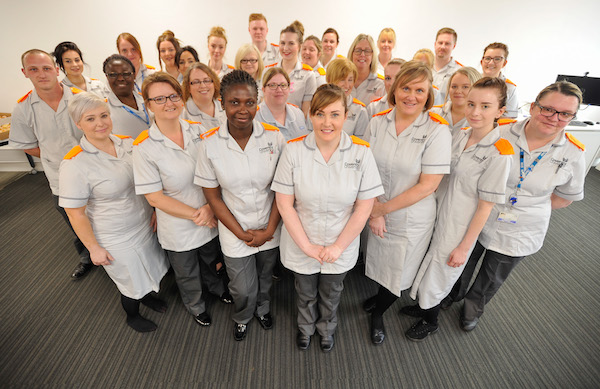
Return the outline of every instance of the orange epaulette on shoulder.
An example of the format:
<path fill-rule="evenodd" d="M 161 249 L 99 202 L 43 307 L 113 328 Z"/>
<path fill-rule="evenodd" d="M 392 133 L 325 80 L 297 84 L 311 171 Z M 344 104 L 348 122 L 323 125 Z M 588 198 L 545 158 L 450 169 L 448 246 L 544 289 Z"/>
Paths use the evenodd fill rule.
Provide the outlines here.
<path fill-rule="evenodd" d="M 31 95 L 32 91 L 31 89 L 29 92 L 28 92 L 23 96 L 19 99 L 18 98 L 17 103 L 20 103 L 24 101 Z"/>
<path fill-rule="evenodd" d="M 442 108 L 445 106 L 442 104 L 438 105 L 435 105 L 431 107 L 433 108 Z"/>
<path fill-rule="evenodd" d="M 76 145 L 78 146 L 74 146 L 64 157 L 65 160 L 70 160 L 81 152 L 82 152 L 82 149 L 80 145 Z"/>
<path fill-rule="evenodd" d="M 265 68 L 268 68 L 275 67 L 279 64 L 278 63 L 274 63 L 272 64 L 266 65 Z"/>
<path fill-rule="evenodd" d="M 235 67 L 231 65 L 227 64 L 226 66 L 230 69 L 235 69 Z"/>
<path fill-rule="evenodd" d="M 494 143 L 495 147 L 497 148 L 501 155 L 512 155 L 514 154 L 514 150 L 510 142 L 504 138 L 500 138 L 497 142 Z"/>
<path fill-rule="evenodd" d="M 585 150 L 585 147 L 583 143 L 582 143 L 577 139 L 570 133 L 565 133 L 566 138 L 573 144 L 578 148 L 583 151 Z"/>
<path fill-rule="evenodd" d="M 133 144 L 134 146 L 140 144 L 148 138 L 149 136 L 148 130 L 143 130 L 134 141 Z"/>
<path fill-rule="evenodd" d="M 345 59 L 345 57 L 343 55 L 339 54 L 338 53 L 337 58 L 341 59 Z"/>
<path fill-rule="evenodd" d="M 153 70 L 157 69 L 156 68 L 150 65 L 144 64 L 144 66 L 148 69 Z"/>
<path fill-rule="evenodd" d="M 217 133 L 220 127 L 215 127 L 201 134 L 200 133 L 200 138 L 204 140 L 207 139 L 213 135 Z"/>
<path fill-rule="evenodd" d="M 437 90 L 439 90 L 439 88 L 435 85 L 432 84 L 432 87 Z"/>
<path fill-rule="evenodd" d="M 321 67 L 317 69 L 317 71 L 321 76 L 325 76 L 326 74 L 326 72 L 324 68 L 322 67 Z"/>
<path fill-rule="evenodd" d="M 124 139 L 131 138 L 131 136 L 124 135 L 114 134 L 113 135 L 121 139 Z"/>
<path fill-rule="evenodd" d="M 183 119 L 190 124 L 196 124 L 200 125 L 201 123 L 202 122 L 187 120 L 188 119 Z"/>
<path fill-rule="evenodd" d="M 70 88 L 70 89 L 73 94 L 77 94 L 83 92 L 83 91 L 77 88 L 73 87 Z"/>
<path fill-rule="evenodd" d="M 313 71 L 313 68 L 310 66 L 306 64 L 302 64 L 302 69 L 305 70 L 309 71 Z"/>
<path fill-rule="evenodd" d="M 271 45 L 275 47 L 279 47 L 279 45 L 274 43 L 270 43 Z"/>
<path fill-rule="evenodd" d="M 498 125 L 504 125 L 511 124 L 517 122 L 517 120 L 516 119 L 506 118 L 501 118 L 497 120 Z"/>
<path fill-rule="evenodd" d="M 516 87 L 517 85 L 515 83 L 508 79 L 506 79 L 505 82 L 512 85 Z"/>
<path fill-rule="evenodd" d="M 93 80 L 98 81 L 98 79 L 92 78 L 89 79 Z"/>
<path fill-rule="evenodd" d="M 456 64 L 457 64 L 462 67 L 464 67 L 464 65 L 463 65 L 459 62 L 455 60 Z"/>
<path fill-rule="evenodd" d="M 447 125 L 449 124 L 443 117 L 438 114 L 431 112 L 429 112 L 430 119 L 438 123 Z"/>
<path fill-rule="evenodd" d="M 286 142 L 288 143 L 288 144 L 300 141 L 306 138 L 307 135 L 302 135 L 302 136 L 292 139 Z"/>
<path fill-rule="evenodd" d="M 472 127 L 466 126 L 468 127 L 463 127 L 459 130 L 467 130 L 471 128 Z"/>
<path fill-rule="evenodd" d="M 290 105 L 299 109 L 300 109 L 298 106 L 292 103 L 287 102 L 286 104 Z"/>
<path fill-rule="evenodd" d="M 371 103 L 373 103 L 381 100 L 384 96 L 381 96 L 381 97 L 371 100 Z"/>
<path fill-rule="evenodd" d="M 355 98 L 353 98 L 353 103 L 360 105 L 364 107 L 366 107 L 366 105 L 362 102 L 359 100 Z"/>
<path fill-rule="evenodd" d="M 383 75 L 379 74 L 377 74 L 377 78 L 383 80 L 385 80 L 385 77 Z"/>
<path fill-rule="evenodd" d="M 363 140 L 353 135 L 351 135 L 352 142 L 355 144 L 364 146 L 369 147 L 371 147 L 370 146 L 369 142 Z"/>
<path fill-rule="evenodd" d="M 279 128 L 275 126 L 271 125 L 267 123 L 261 122 L 265 130 L 270 131 L 279 131 Z"/>
<path fill-rule="evenodd" d="M 389 108 L 385 110 L 380 112 L 373 115 L 372 117 L 381 116 L 387 115 L 388 113 L 392 111 L 392 108 Z"/>

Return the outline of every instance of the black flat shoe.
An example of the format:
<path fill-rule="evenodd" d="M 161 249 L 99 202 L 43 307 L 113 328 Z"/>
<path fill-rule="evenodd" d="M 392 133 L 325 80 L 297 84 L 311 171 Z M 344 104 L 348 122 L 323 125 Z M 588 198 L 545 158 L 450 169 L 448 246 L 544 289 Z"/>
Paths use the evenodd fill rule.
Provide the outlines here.
<path fill-rule="evenodd" d="M 206 311 L 194 317 L 195 320 L 199 325 L 204 326 L 210 326 L 212 322 L 211 318 L 207 312 Z"/>
<path fill-rule="evenodd" d="M 367 313 L 371 313 L 375 308 L 376 306 L 376 297 L 378 295 L 373 296 L 364 301 L 363 306 L 364 311 L 366 311 Z"/>
<path fill-rule="evenodd" d="M 225 304 L 233 304 L 233 299 L 230 293 L 226 291 L 219 297 L 219 300 Z"/>
<path fill-rule="evenodd" d="M 372 343 L 376 345 L 380 345 L 384 342 L 385 336 L 385 329 L 383 321 L 383 317 L 371 317 L 371 332 L 370 334 Z"/>
<path fill-rule="evenodd" d="M 333 334 L 328 336 L 321 336 L 320 345 L 322 351 L 326 353 L 330 352 L 334 346 L 334 338 Z"/>
<path fill-rule="evenodd" d="M 79 263 L 74 270 L 71 275 L 72 280 L 78 280 L 84 277 L 85 276 L 93 269 L 94 265 L 91 263 Z"/>
<path fill-rule="evenodd" d="M 237 341 L 241 341 L 246 337 L 247 329 L 247 324 L 235 323 L 234 328 L 234 339 Z"/>
<path fill-rule="evenodd" d="M 309 335 L 305 335 L 300 332 L 298 332 L 296 337 L 296 341 L 297 347 L 301 350 L 306 350 L 310 347 L 311 338 Z"/>
<path fill-rule="evenodd" d="M 263 329 L 268 330 L 272 329 L 273 327 L 273 319 L 270 313 L 268 313 L 264 315 L 256 318 L 258 319 L 258 320 Z"/>

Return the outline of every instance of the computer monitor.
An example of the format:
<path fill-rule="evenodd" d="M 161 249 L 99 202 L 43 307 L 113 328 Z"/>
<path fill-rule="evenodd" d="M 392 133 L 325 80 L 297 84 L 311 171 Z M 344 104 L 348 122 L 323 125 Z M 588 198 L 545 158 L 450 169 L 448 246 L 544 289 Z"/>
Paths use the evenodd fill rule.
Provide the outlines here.
<path fill-rule="evenodd" d="M 587 104 L 591 105 L 600 106 L 600 78 L 565 75 L 558 75 L 556 81 L 566 80 L 575 84 L 582 90 L 583 94 L 583 99 L 582 104 Z"/>

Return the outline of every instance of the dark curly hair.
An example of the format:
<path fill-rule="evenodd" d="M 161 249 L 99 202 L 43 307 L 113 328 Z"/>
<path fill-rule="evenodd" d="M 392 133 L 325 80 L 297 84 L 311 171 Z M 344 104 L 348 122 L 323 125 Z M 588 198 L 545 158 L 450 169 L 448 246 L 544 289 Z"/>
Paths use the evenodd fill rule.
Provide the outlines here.
<path fill-rule="evenodd" d="M 135 74 L 135 68 L 132 62 L 127 58 L 121 55 L 117 54 L 114 54 L 105 59 L 103 63 L 103 73 L 107 74 L 106 73 L 106 69 L 109 63 L 119 60 L 123 61 L 130 65 L 133 73 Z"/>
<path fill-rule="evenodd" d="M 233 86 L 238 85 L 248 85 L 255 92 L 255 96 L 258 96 L 258 87 L 256 82 L 250 74 L 245 71 L 236 69 L 229 73 L 225 75 L 221 81 L 220 90 L 221 101 L 224 102 L 226 95 Z"/>

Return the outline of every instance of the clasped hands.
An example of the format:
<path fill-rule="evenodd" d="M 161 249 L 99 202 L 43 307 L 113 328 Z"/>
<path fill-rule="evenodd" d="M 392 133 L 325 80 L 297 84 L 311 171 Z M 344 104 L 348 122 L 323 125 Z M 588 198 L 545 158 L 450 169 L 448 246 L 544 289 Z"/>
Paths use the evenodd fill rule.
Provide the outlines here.
<path fill-rule="evenodd" d="M 217 221 L 212 210 L 208 204 L 206 204 L 195 211 L 192 216 L 192 220 L 196 225 L 201 226 L 205 226 L 211 228 L 217 227 Z"/>

